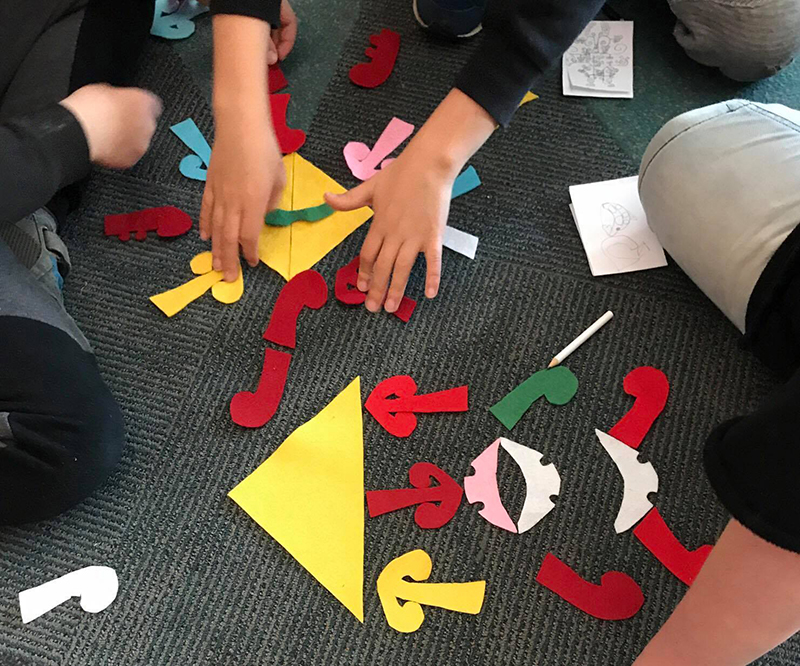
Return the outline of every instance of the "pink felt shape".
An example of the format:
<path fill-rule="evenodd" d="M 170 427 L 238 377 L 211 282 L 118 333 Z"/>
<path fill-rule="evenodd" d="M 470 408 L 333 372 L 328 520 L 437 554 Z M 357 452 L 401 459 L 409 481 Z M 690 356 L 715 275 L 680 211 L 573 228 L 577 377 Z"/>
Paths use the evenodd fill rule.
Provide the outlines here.
<path fill-rule="evenodd" d="M 588 582 L 555 556 L 549 552 L 545 557 L 535 580 L 571 604 L 590 615 L 603 620 L 623 620 L 634 616 L 644 604 L 644 596 L 640 587 L 632 578 L 623 572 L 611 571 L 602 575 L 600 585 Z"/>
<path fill-rule="evenodd" d="M 306 270 L 293 277 L 282 289 L 276 301 L 268 326 L 263 335 L 264 339 L 279 345 L 294 349 L 296 345 L 296 338 L 297 322 L 300 312 L 306 307 L 317 310 L 321 308 L 327 301 L 328 289 L 324 280 L 318 272 L 311 270 Z"/>
<path fill-rule="evenodd" d="M 517 527 L 506 510 L 500 498 L 497 480 L 497 467 L 500 438 L 486 448 L 471 464 L 476 473 L 464 478 L 464 488 L 467 500 L 471 504 L 481 502 L 484 507 L 478 512 L 483 518 L 492 524 L 513 533 L 517 533 Z"/>
<path fill-rule="evenodd" d="M 437 529 L 449 522 L 455 514 L 461 502 L 463 491 L 459 484 L 440 468 L 428 462 L 418 462 L 409 469 L 409 480 L 413 488 L 371 491 L 366 492 L 366 499 L 370 517 L 375 517 L 418 504 L 414 518 L 417 525 L 423 529 Z M 437 485 L 431 486 L 431 479 L 437 480 Z"/>
<path fill-rule="evenodd" d="M 106 216 L 104 222 L 104 232 L 106 236 L 118 236 L 121 241 L 128 241 L 134 232 L 136 240 L 144 241 L 149 231 L 156 231 L 159 237 L 176 237 L 187 233 L 192 227 L 191 217 L 183 211 L 173 206 L 164 206 L 121 214 Z"/>
<path fill-rule="evenodd" d="M 608 433 L 616 439 L 635 449 L 639 446 L 655 420 L 663 410 L 669 393 L 669 383 L 665 373 L 655 368 L 647 366 L 642 366 L 631 371 L 624 378 L 623 387 L 626 393 L 635 397 L 635 401 L 632 407 Z"/>
<path fill-rule="evenodd" d="M 230 405 L 230 412 L 232 420 L 240 426 L 252 428 L 262 427 L 273 417 L 277 410 L 283 395 L 289 367 L 292 357 L 288 353 L 267 348 L 264 355 L 264 360 L 261 374 L 256 392 L 242 391 L 233 396 Z"/>
<path fill-rule="evenodd" d="M 334 293 L 338 301 L 350 305 L 359 305 L 365 302 L 367 294 L 357 289 L 358 271 L 361 257 L 356 256 L 352 261 L 338 270 L 336 274 Z M 416 306 L 416 301 L 407 297 L 403 296 L 397 310 L 392 314 L 406 323 L 410 320 Z"/>
<path fill-rule="evenodd" d="M 675 536 L 660 514 L 657 508 L 653 508 L 632 532 L 640 541 L 671 573 L 688 586 L 691 586 L 712 550 L 712 545 L 704 545 L 693 551 L 687 550 Z"/>
<path fill-rule="evenodd" d="M 464 386 L 429 394 L 416 395 L 417 384 L 410 376 L 400 375 L 386 379 L 377 385 L 365 402 L 365 408 L 389 433 L 399 437 L 407 437 L 416 429 L 417 419 L 414 413 L 459 412 L 468 411 L 468 387 Z"/>
<path fill-rule="evenodd" d="M 355 64 L 349 71 L 349 76 L 352 82 L 360 87 L 375 88 L 386 81 L 394 68 L 400 45 L 400 34 L 388 29 L 382 29 L 380 33 L 370 35 L 369 40 L 372 46 L 365 49 L 365 54 L 372 62 Z"/>
<path fill-rule="evenodd" d="M 409 137 L 414 132 L 414 126 L 394 116 L 390 121 L 371 150 L 365 143 L 352 141 L 347 143 L 343 150 L 346 163 L 355 177 L 363 181 L 368 179 L 376 173 L 379 165 L 383 167 L 388 165 L 389 161 L 385 159 Z"/>
<path fill-rule="evenodd" d="M 288 82 L 278 63 L 269 66 L 268 71 L 268 90 L 270 94 L 276 93 L 288 86 Z"/>
<path fill-rule="evenodd" d="M 287 113 L 288 105 L 291 95 L 287 94 L 273 94 L 269 96 L 271 108 L 271 114 L 273 126 L 280 149 L 283 154 L 287 154 L 295 152 L 303 145 L 306 139 L 306 134 L 303 130 L 289 128 L 287 124 Z"/>

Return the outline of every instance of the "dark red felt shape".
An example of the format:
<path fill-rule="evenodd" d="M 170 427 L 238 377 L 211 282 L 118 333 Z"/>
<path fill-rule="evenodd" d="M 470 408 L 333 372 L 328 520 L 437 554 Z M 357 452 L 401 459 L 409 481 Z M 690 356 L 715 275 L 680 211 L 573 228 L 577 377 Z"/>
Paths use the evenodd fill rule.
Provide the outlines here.
<path fill-rule="evenodd" d="M 574 606 L 595 617 L 607 620 L 623 620 L 634 616 L 644 604 L 644 596 L 640 587 L 631 577 L 624 573 L 613 570 L 602 575 L 600 585 L 588 582 L 555 556 L 549 552 L 545 557 L 535 580 Z"/>
<path fill-rule="evenodd" d="M 399 437 L 407 437 L 413 432 L 417 424 L 415 413 L 463 412 L 468 410 L 468 386 L 462 386 L 435 393 L 416 395 L 417 387 L 416 383 L 409 375 L 399 375 L 386 379 L 377 385 L 365 402 L 365 408 L 389 433 Z"/>
<path fill-rule="evenodd" d="M 299 129 L 293 129 L 288 127 L 286 118 L 288 105 L 291 94 L 274 94 L 270 95 L 271 114 L 273 126 L 280 149 L 283 154 L 288 154 L 297 151 L 304 143 L 306 139 L 306 133 Z"/>
<path fill-rule="evenodd" d="M 400 45 L 400 36 L 397 32 L 387 29 L 382 29 L 380 33 L 370 35 L 369 40 L 372 45 L 365 50 L 365 55 L 372 61 L 354 65 L 349 72 L 349 76 L 352 82 L 361 87 L 374 88 L 384 83 L 388 78 L 394 68 Z"/>
<path fill-rule="evenodd" d="M 144 241 L 149 231 L 156 231 L 159 237 L 176 237 L 186 233 L 192 228 L 192 219 L 187 213 L 173 206 L 164 206 L 126 213 L 106 216 L 104 222 L 104 233 L 108 236 L 118 236 L 121 241 L 129 241 L 131 233 L 135 233 L 136 240 Z"/>
<path fill-rule="evenodd" d="M 317 310 L 327 302 L 328 288 L 322 276 L 314 270 L 306 270 L 294 276 L 283 288 L 277 298 L 268 326 L 263 335 L 264 339 L 279 345 L 291 348 L 296 348 L 296 338 L 297 322 L 300 312 L 306 307 Z"/>
<path fill-rule="evenodd" d="M 292 356 L 288 353 L 267 348 L 264 355 L 264 360 L 258 386 L 255 392 L 242 391 L 234 395 L 230 404 L 230 413 L 233 421 L 243 427 L 255 428 L 262 427 L 273 417 L 277 410 L 282 398 Z"/>
<path fill-rule="evenodd" d="M 336 276 L 334 292 L 338 301 L 350 305 L 362 305 L 368 295 L 357 288 L 358 271 L 360 264 L 360 256 L 357 255 L 352 261 L 338 270 Z M 407 297 L 403 296 L 397 310 L 392 314 L 406 323 L 410 320 L 416 306 L 416 301 Z"/>
<path fill-rule="evenodd" d="M 633 532 L 640 541 L 671 573 L 688 586 L 691 586 L 713 548 L 711 545 L 704 545 L 693 551 L 687 550 L 675 536 L 660 514 L 657 508 L 653 508 L 637 526 Z"/>
<path fill-rule="evenodd" d="M 268 90 L 270 94 L 274 94 L 288 86 L 288 82 L 278 63 L 270 65 L 268 69 Z"/>
<path fill-rule="evenodd" d="M 375 517 L 418 504 L 414 518 L 417 525 L 424 529 L 436 529 L 441 527 L 452 519 L 460 505 L 463 494 L 461 486 L 440 468 L 428 462 L 418 462 L 409 469 L 409 481 L 414 488 L 369 491 L 365 494 L 370 517 Z M 431 479 L 435 479 L 439 484 L 431 487 Z"/>
<path fill-rule="evenodd" d="M 655 420 L 662 412 L 666 403 L 669 392 L 669 383 L 665 373 L 653 367 L 643 366 L 630 371 L 624 378 L 623 387 L 626 393 L 635 397 L 634 405 L 609 432 L 611 436 L 635 449 L 639 446 Z"/>

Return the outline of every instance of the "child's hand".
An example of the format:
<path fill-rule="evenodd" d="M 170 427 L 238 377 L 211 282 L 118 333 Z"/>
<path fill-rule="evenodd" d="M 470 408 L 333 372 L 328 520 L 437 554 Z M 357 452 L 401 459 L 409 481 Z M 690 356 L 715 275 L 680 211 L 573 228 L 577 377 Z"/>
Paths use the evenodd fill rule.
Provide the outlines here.
<path fill-rule="evenodd" d="M 283 0 L 281 4 L 280 16 L 281 26 L 272 30 L 269 44 L 267 60 L 268 65 L 273 65 L 277 62 L 285 59 L 293 48 L 296 39 L 297 31 L 297 18 L 288 0 Z"/>
<path fill-rule="evenodd" d="M 412 142 L 399 158 L 360 186 L 340 195 L 326 194 L 326 201 L 336 210 L 351 210 L 371 204 L 375 214 L 361 251 L 358 286 L 361 291 L 368 291 L 366 306 L 371 312 L 378 312 L 385 300 L 385 310 L 392 313 L 397 309 L 404 294 L 409 274 L 419 254 L 424 251 L 427 269 L 425 294 L 430 299 L 437 295 L 440 283 L 442 238 L 448 215 L 452 188 L 457 168 L 438 164 L 436 159 L 429 159 L 420 147 Z"/>

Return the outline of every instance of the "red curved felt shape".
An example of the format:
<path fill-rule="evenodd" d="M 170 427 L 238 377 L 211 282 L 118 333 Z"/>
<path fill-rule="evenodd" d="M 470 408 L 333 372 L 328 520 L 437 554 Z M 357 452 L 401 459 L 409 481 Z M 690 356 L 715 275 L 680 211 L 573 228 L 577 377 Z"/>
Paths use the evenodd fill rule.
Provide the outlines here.
<path fill-rule="evenodd" d="M 644 604 L 644 596 L 640 587 L 629 575 L 613 570 L 602 575 L 600 585 L 588 582 L 555 556 L 549 552 L 545 557 L 535 580 L 574 606 L 595 617 L 607 620 L 623 620 L 634 616 Z"/>
<path fill-rule="evenodd" d="M 307 307 L 315 310 L 319 309 L 327 302 L 328 288 L 322 276 L 318 272 L 309 269 L 298 274 L 294 277 L 283 287 L 276 301 L 268 326 L 263 335 L 264 339 L 279 345 L 292 348 L 296 347 L 297 320 L 303 308 Z"/>
<path fill-rule="evenodd" d="M 409 469 L 409 480 L 413 488 L 408 488 L 389 490 L 369 491 L 365 494 L 370 517 L 374 517 L 419 504 L 415 512 L 415 522 L 421 529 L 436 529 L 442 527 L 453 518 L 461 502 L 463 491 L 459 484 L 440 468 L 428 462 L 418 462 Z M 431 486 L 431 478 L 437 481 L 439 485 Z"/>
<path fill-rule="evenodd" d="M 156 231 L 159 237 L 176 237 L 186 233 L 192 228 L 192 220 L 190 216 L 179 208 L 172 206 L 162 206 L 122 214 L 106 216 L 104 220 L 104 232 L 106 236 L 118 236 L 121 241 L 128 241 L 134 232 L 136 240 L 144 241 L 149 231 Z"/>
<path fill-rule="evenodd" d="M 634 405 L 609 432 L 608 434 L 634 449 L 638 448 L 653 423 L 663 410 L 669 393 L 669 383 L 665 373 L 653 367 L 643 366 L 630 371 L 624 378 L 623 387 L 626 393 L 635 397 Z"/>
<path fill-rule="evenodd" d="M 637 526 L 633 532 L 640 541 L 671 573 L 688 586 L 693 583 L 713 548 L 711 545 L 703 545 L 693 551 L 687 550 L 675 536 L 660 514 L 657 508 L 653 508 Z"/>
<path fill-rule="evenodd" d="M 360 256 L 357 255 L 352 261 L 338 270 L 336 274 L 334 293 L 338 301 L 350 305 L 360 305 L 365 302 L 367 294 L 357 289 L 358 270 L 360 265 Z M 397 310 L 392 314 L 406 323 L 410 320 L 416 306 L 416 301 L 407 297 L 403 296 Z"/>
<path fill-rule="evenodd" d="M 287 154 L 295 152 L 303 145 L 306 139 L 306 133 L 299 129 L 293 129 L 288 127 L 286 118 L 289 100 L 291 95 L 287 93 L 285 94 L 273 94 L 269 96 L 270 100 L 272 121 L 273 126 L 280 149 L 283 154 Z"/>
<path fill-rule="evenodd" d="M 289 367 L 292 358 L 289 353 L 266 348 L 262 370 L 256 392 L 242 391 L 233 396 L 230 405 L 230 413 L 233 421 L 243 427 L 255 428 L 264 426 L 275 414 L 281 401 L 283 395 Z"/>
<path fill-rule="evenodd" d="M 268 90 L 270 94 L 276 93 L 284 88 L 289 84 L 278 63 L 269 66 L 268 71 Z"/>
<path fill-rule="evenodd" d="M 371 62 L 355 64 L 349 71 L 349 78 L 356 85 L 367 88 L 374 88 L 384 83 L 388 78 L 394 68 L 400 45 L 400 36 L 397 32 L 387 29 L 382 29 L 380 33 L 370 35 L 369 40 L 372 45 L 365 50 L 365 54 Z"/>

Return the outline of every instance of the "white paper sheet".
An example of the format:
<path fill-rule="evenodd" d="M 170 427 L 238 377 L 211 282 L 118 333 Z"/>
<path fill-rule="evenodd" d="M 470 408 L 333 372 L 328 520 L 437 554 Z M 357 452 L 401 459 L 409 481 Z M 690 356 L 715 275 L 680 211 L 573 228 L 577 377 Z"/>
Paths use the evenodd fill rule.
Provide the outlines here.
<path fill-rule="evenodd" d="M 479 238 L 475 236 L 446 225 L 444 232 L 443 241 L 444 246 L 469 258 L 474 259 L 476 254 Z"/>
<path fill-rule="evenodd" d="M 638 176 L 569 187 L 572 204 L 571 208 L 589 263 L 592 274 L 598 276 L 655 268 L 667 265 L 665 254 L 655 235 L 650 229 L 638 195 L 637 184 Z"/>
<path fill-rule="evenodd" d="M 564 54 L 562 64 L 562 86 L 564 95 L 596 97 L 633 98 L 633 21 L 592 21 L 584 30 L 569 49 Z"/>

